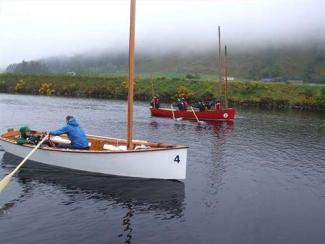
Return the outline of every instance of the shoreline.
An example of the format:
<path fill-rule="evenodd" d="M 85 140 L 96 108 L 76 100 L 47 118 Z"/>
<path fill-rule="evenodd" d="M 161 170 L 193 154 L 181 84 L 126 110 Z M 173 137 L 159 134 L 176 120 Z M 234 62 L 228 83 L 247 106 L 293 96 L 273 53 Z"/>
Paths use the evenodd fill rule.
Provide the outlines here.
<path fill-rule="evenodd" d="M 90 98 L 101 99 L 118 99 L 125 100 L 127 97 L 127 77 L 119 76 L 100 77 L 90 76 L 39 75 L 7 74 L 0 74 L 0 93 L 11 94 L 34 95 L 40 95 L 62 97 Z M 257 107 L 265 109 L 273 109 L 280 110 L 287 109 L 313 111 L 325 111 L 325 84 L 305 84 L 301 85 L 281 83 L 265 83 L 254 81 L 237 81 L 233 82 L 229 82 L 228 95 L 229 106 L 250 107 Z M 162 103 L 170 103 L 175 102 L 176 97 L 188 97 L 191 103 L 202 100 L 212 100 L 217 99 L 218 90 L 217 82 L 213 81 L 205 81 L 181 79 L 168 79 L 161 77 L 156 77 L 152 79 L 137 77 L 136 82 L 134 99 L 137 101 L 146 101 L 149 103 L 153 94 L 158 94 Z"/>
<path fill-rule="evenodd" d="M 315 112 L 325 111 L 325 108 L 320 108 L 316 106 L 309 106 L 289 105 L 285 105 L 274 103 L 267 104 L 263 103 L 249 102 L 250 101 L 244 102 L 236 102 L 230 101 L 229 103 L 229 107 L 234 107 L 234 108 L 238 107 L 247 108 L 259 108 L 265 110 L 279 110 L 277 111 L 286 110 L 295 110 Z M 80 96 L 76 96 L 56 95 L 52 95 L 51 97 L 61 98 L 82 99 L 89 99 L 108 100 L 112 100 L 125 101 L 125 99 L 119 98 L 110 98 L 100 97 Z M 0 91 L 0 94 L 18 95 L 39 96 L 50 97 L 46 95 L 35 94 L 23 93 L 9 93 Z M 149 100 L 147 100 L 135 99 L 136 102 L 147 102 L 149 107 Z M 163 102 L 161 103 L 166 105 L 166 106 L 172 102 L 173 101 L 169 102 Z"/>

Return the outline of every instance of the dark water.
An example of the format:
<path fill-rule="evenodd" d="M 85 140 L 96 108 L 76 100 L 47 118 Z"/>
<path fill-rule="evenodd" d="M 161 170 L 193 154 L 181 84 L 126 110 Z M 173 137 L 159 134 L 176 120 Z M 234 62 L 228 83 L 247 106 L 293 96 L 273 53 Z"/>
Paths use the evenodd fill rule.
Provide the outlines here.
<path fill-rule="evenodd" d="M 146 103 L 137 103 L 135 107 L 135 119 L 134 130 L 136 138 L 163 142 L 178 143 L 189 145 L 187 178 L 184 182 L 130 179 L 100 176 L 31 164 L 20 171 L 9 186 L 0 196 L 0 243 L 268 243 L 325 243 L 325 114 L 312 112 L 239 110 L 235 123 L 211 123 L 199 128 L 196 123 L 188 121 L 175 122 L 170 119 L 150 118 Z M 120 137 L 126 137 L 126 103 L 119 101 L 90 100 L 8 95 L 0 94 L 0 131 L 24 125 L 44 130 L 52 129 L 63 125 L 65 115 L 70 114 L 75 115 L 88 133 Z M 1 178 L 11 170 L 16 159 L 6 154 L 2 160 L 0 171 Z"/>

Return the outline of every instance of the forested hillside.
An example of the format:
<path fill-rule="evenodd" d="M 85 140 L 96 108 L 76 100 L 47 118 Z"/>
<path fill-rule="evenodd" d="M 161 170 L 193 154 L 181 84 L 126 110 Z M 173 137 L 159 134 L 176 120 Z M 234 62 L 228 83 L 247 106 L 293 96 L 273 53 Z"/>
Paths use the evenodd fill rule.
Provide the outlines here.
<path fill-rule="evenodd" d="M 280 47 L 237 49 L 229 50 L 228 56 L 229 76 L 239 79 L 259 80 L 265 78 L 272 78 L 279 81 L 294 80 L 302 80 L 306 82 L 325 83 L 325 46 L 315 45 L 308 47 Z M 63 74 L 69 72 L 73 72 L 79 75 L 100 75 L 123 74 L 127 73 L 127 68 L 128 60 L 127 53 L 116 53 L 107 51 L 101 53 L 93 54 L 90 53 L 77 55 L 70 57 L 56 57 L 46 58 L 38 60 L 9 65 L 6 71 L 12 73 L 40 74 L 44 73 Z M 188 75 L 194 75 L 208 79 L 214 79 L 217 75 L 217 49 L 211 50 L 192 52 L 194 51 L 171 52 L 157 55 L 157 54 L 145 52 L 138 52 L 136 58 L 136 64 L 137 74 L 148 75 L 156 75 L 166 76 L 170 78 Z"/>

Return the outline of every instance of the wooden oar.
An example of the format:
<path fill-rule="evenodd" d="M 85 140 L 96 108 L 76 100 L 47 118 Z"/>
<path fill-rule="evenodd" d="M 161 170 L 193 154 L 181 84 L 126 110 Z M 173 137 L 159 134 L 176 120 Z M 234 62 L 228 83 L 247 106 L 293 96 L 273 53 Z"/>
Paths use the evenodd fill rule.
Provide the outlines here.
<path fill-rule="evenodd" d="M 171 103 L 171 109 L 173 117 L 173 118 L 175 121 L 179 121 L 183 119 L 184 118 L 180 117 L 176 119 L 174 113 L 173 105 Z"/>
<path fill-rule="evenodd" d="M 205 124 L 205 122 L 204 121 L 200 121 L 197 116 L 192 106 L 191 105 L 191 109 L 196 119 L 198 124 Z"/>
<path fill-rule="evenodd" d="M 173 119 L 174 121 L 175 119 L 175 117 L 173 109 L 173 105 L 171 103 L 171 108 Z"/>
<path fill-rule="evenodd" d="M 3 178 L 0 182 L 0 192 L 2 192 L 9 183 L 14 174 L 15 174 L 20 168 L 28 159 L 40 146 L 48 137 L 48 135 L 46 135 L 34 148 L 23 160 L 12 172 Z"/>

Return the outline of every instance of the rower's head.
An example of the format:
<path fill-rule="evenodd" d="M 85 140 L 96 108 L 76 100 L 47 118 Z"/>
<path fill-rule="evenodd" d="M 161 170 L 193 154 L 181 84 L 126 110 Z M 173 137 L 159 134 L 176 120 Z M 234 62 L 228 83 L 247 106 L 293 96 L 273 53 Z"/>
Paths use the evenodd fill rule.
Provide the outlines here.
<path fill-rule="evenodd" d="M 30 135 L 30 131 L 29 127 L 25 126 L 23 128 L 22 126 L 19 130 L 22 137 L 26 137 Z"/>
<path fill-rule="evenodd" d="M 66 118 L 66 122 L 67 122 L 74 117 L 70 115 L 67 115 Z"/>

